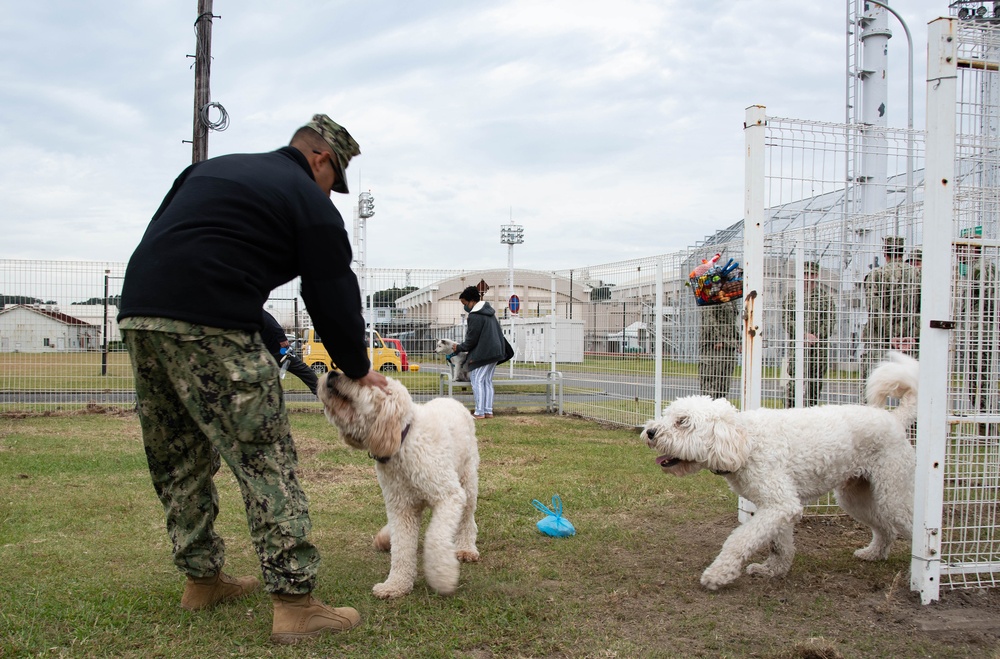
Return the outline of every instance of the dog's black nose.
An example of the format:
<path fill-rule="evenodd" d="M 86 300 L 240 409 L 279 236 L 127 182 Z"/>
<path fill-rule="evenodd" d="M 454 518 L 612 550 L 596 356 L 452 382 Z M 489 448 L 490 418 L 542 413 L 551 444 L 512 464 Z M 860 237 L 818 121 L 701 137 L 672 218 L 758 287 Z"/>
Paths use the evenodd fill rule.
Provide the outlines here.
<path fill-rule="evenodd" d="M 655 430 L 653 429 L 646 429 L 646 434 L 649 439 L 653 439 L 655 436 Z"/>

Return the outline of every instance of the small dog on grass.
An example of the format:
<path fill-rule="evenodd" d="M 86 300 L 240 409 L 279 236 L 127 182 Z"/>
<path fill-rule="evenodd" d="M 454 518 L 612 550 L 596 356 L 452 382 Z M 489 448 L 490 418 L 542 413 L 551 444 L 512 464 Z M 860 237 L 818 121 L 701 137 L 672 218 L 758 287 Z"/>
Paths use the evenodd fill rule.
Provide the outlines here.
<path fill-rule="evenodd" d="M 789 571 L 794 556 L 793 527 L 803 514 L 803 505 L 833 490 L 841 508 L 857 521 L 871 528 L 873 536 L 868 546 L 855 552 L 857 558 L 872 561 L 887 558 L 896 537 L 911 537 L 915 453 L 906 436 L 906 429 L 916 418 L 918 362 L 900 353 L 890 353 L 890 359 L 871 373 L 866 390 L 868 405 L 839 405 L 785 410 L 761 409 L 740 413 L 724 399 L 714 400 L 702 395 L 680 398 L 667 407 L 662 418 L 647 423 L 640 437 L 660 454 L 655 460 L 664 472 L 682 476 L 708 469 L 726 478 L 732 490 L 758 507 L 752 518 L 731 533 L 714 562 L 702 573 L 701 585 L 713 591 L 739 578 L 744 564 L 757 550 L 770 549 L 765 561 L 746 566 L 747 574 L 778 578 Z M 889 397 L 901 399 L 893 412 L 882 408 Z"/>
<path fill-rule="evenodd" d="M 437 339 L 435 350 L 436 353 L 445 355 L 451 369 L 452 381 L 469 382 L 469 371 L 467 365 L 468 352 L 461 352 L 449 358 L 448 356 L 454 353 L 459 344 L 449 339 Z"/>
<path fill-rule="evenodd" d="M 424 576 L 429 586 L 440 595 L 454 594 L 459 582 L 459 563 L 479 561 L 479 553 L 476 547 L 477 527 L 474 516 L 477 505 L 479 460 L 474 421 L 466 408 L 453 398 L 438 398 L 423 404 L 414 404 L 405 386 L 389 377 L 387 389 L 359 385 L 352 379 L 330 371 L 320 379 L 317 393 L 329 421 L 337 427 L 346 444 L 354 448 L 367 451 L 376 461 L 375 470 L 385 503 L 388 523 L 376 536 L 374 543 L 377 549 L 391 551 L 391 568 L 387 579 L 373 587 L 373 594 L 380 598 L 396 598 L 410 593 L 417 575 L 418 542 L 423 510 L 430 506 L 432 514 L 424 539 Z"/>

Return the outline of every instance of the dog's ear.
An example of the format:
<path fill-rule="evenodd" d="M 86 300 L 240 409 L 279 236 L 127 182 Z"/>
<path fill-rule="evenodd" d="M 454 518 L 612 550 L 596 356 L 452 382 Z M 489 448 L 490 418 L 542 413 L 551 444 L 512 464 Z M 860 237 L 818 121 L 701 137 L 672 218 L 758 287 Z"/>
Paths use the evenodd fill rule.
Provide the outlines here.
<path fill-rule="evenodd" d="M 712 469 L 718 471 L 733 472 L 739 470 L 748 458 L 749 449 L 747 439 L 742 429 L 737 422 L 737 411 L 727 401 L 722 400 L 713 402 L 717 409 L 718 414 L 715 418 L 711 444 L 709 448 L 709 464 Z"/>
<path fill-rule="evenodd" d="M 365 442 L 368 452 L 377 457 L 390 457 L 398 451 L 402 442 L 402 433 L 408 410 L 408 394 L 402 385 L 396 386 L 392 383 L 384 393 L 384 398 L 373 421 L 368 427 L 368 434 Z"/>
<path fill-rule="evenodd" d="M 366 445 L 370 453 L 375 457 L 386 458 L 390 457 L 398 451 L 402 441 L 402 432 L 403 426 L 399 417 L 380 414 L 374 423 L 370 425 Z"/>

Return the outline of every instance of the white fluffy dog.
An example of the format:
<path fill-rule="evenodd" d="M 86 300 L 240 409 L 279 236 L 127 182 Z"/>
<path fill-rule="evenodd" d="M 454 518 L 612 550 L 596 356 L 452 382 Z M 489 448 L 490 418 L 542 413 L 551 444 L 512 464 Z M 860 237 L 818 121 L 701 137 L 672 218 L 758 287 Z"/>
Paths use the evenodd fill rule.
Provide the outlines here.
<path fill-rule="evenodd" d="M 901 353 L 891 353 L 889 359 L 870 374 L 866 392 L 869 405 L 842 405 L 782 410 L 762 409 L 740 413 L 726 400 L 695 396 L 678 399 L 665 409 L 663 419 L 647 422 L 641 437 L 660 454 L 655 460 L 664 472 L 682 476 L 708 469 L 725 477 L 733 491 L 757 505 L 753 517 L 730 534 L 715 561 L 702 573 L 701 584 L 712 591 L 739 578 L 744 563 L 759 549 L 770 549 L 766 560 L 746 566 L 747 574 L 774 577 L 788 573 L 794 556 L 793 526 L 802 516 L 804 505 L 833 489 L 841 509 L 872 530 L 872 543 L 854 553 L 861 560 L 887 559 L 894 538 L 911 536 L 915 454 L 905 434 L 916 415 L 918 363 Z M 900 398 L 900 405 L 892 412 L 882 408 L 888 397 Z"/>
<path fill-rule="evenodd" d="M 462 352 L 453 356 L 448 362 L 451 369 L 452 381 L 469 382 L 469 370 L 467 366 L 467 362 L 468 352 Z M 437 339 L 435 350 L 436 353 L 444 355 L 451 355 L 459 344 L 451 339 Z"/>
<path fill-rule="evenodd" d="M 440 595 L 452 594 L 459 584 L 459 562 L 475 562 L 480 558 L 476 547 L 477 527 L 474 516 L 477 505 L 479 457 L 473 419 L 462 404 L 450 398 L 438 398 L 421 405 L 414 404 L 406 388 L 396 380 L 388 379 L 388 389 L 360 385 L 348 377 L 330 371 L 319 380 L 318 393 L 328 419 L 338 428 L 343 439 L 351 447 L 367 451 L 376 461 L 375 470 L 384 498 L 388 522 L 375 539 L 375 547 L 384 550 L 391 549 L 391 568 L 387 579 L 373 588 L 374 595 L 380 598 L 401 597 L 411 592 L 417 573 L 417 549 L 423 509 L 430 506 L 432 514 L 424 539 L 424 572 L 427 583 Z"/>

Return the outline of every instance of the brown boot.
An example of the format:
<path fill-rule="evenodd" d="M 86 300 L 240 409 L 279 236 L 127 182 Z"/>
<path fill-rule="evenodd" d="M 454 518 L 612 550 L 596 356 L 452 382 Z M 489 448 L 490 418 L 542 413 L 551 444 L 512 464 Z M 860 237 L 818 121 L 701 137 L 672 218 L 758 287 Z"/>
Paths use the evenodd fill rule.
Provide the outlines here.
<path fill-rule="evenodd" d="M 181 607 L 192 612 L 213 606 L 218 603 L 243 597 L 257 590 L 260 584 L 258 579 L 250 576 L 234 578 L 220 571 L 212 577 L 198 578 L 188 577 L 181 601 Z"/>
<path fill-rule="evenodd" d="M 272 594 L 272 599 L 274 611 L 271 641 L 278 644 L 295 644 L 301 640 L 327 633 L 348 631 L 361 623 L 361 617 L 355 609 L 348 607 L 331 607 L 308 594 L 298 595 Z"/>

